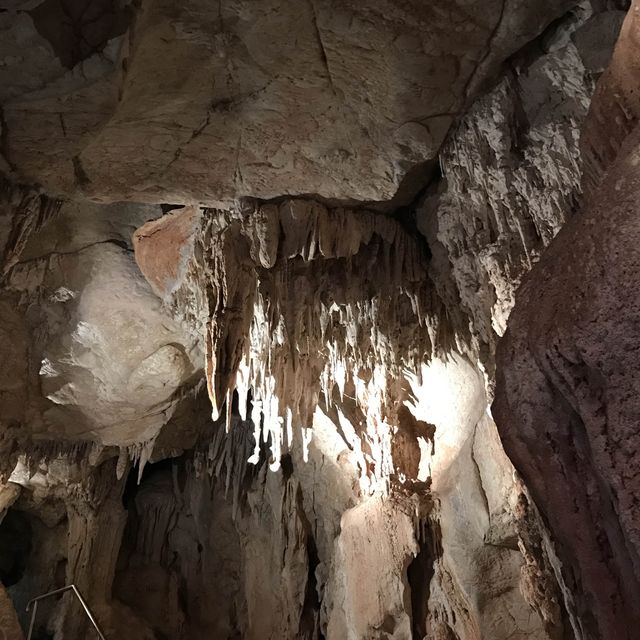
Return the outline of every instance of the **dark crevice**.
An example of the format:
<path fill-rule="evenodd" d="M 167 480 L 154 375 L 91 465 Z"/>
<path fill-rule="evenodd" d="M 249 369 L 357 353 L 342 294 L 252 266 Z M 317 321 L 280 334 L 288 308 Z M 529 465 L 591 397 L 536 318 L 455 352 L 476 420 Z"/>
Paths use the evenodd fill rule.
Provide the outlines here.
<path fill-rule="evenodd" d="M 528 136 L 531 127 L 520 92 L 514 89 L 511 93 L 513 97 L 513 107 L 512 118 L 510 122 L 511 128 L 512 146 L 511 144 L 510 151 L 514 159 L 514 164 L 519 165 L 526 161 L 525 150 L 530 142 Z M 508 80 L 515 88 L 517 81 L 515 72 L 511 71 L 507 73 Z"/>
<path fill-rule="evenodd" d="M 9 587 L 18 583 L 23 577 L 32 548 L 32 527 L 27 516 L 20 511 L 9 508 L 0 525 L 0 580 L 5 587 Z"/>
<path fill-rule="evenodd" d="M 67 132 L 64 117 L 62 113 L 58 113 L 59 118 L 60 126 L 64 137 L 66 138 L 67 136 Z"/>
<path fill-rule="evenodd" d="M 407 576 L 411 597 L 412 629 L 412 640 L 423 640 L 427 634 L 428 603 L 430 595 L 430 584 L 435 572 L 434 565 L 436 559 L 431 541 L 428 539 L 421 542 L 416 556 L 407 568 Z"/>
<path fill-rule="evenodd" d="M 318 592 L 316 573 L 320 560 L 312 526 L 307 517 L 303 507 L 303 499 L 301 490 L 298 486 L 297 497 L 297 503 L 298 513 L 302 521 L 306 534 L 305 546 L 307 554 L 308 568 L 307 581 L 305 591 L 305 597 L 299 624 L 298 637 L 307 640 L 324 640 L 325 636 L 320 627 L 319 619 L 321 604 Z"/>
<path fill-rule="evenodd" d="M 435 157 L 412 167 L 405 175 L 396 193 L 392 199 L 384 201 L 370 201 L 351 199 L 328 198 L 316 193 L 305 193 L 293 195 L 288 194 L 272 198 L 262 199 L 243 197 L 239 199 L 240 206 L 243 211 L 250 212 L 260 205 L 269 204 L 277 205 L 290 200 L 299 200 L 314 201 L 330 209 L 335 208 L 348 208 L 355 211 L 364 210 L 385 214 L 400 220 L 410 212 L 414 211 L 417 204 L 428 190 L 442 178 L 438 157 Z"/>
<path fill-rule="evenodd" d="M 510 67 L 519 75 L 540 58 L 549 52 L 549 44 L 560 31 L 573 31 L 579 19 L 578 8 L 574 7 L 548 24 L 544 30 L 535 38 L 528 42 L 510 56 L 505 62 L 505 66 Z"/>
<path fill-rule="evenodd" d="M 9 167 L 11 171 L 16 171 L 16 167 L 10 159 L 9 154 L 8 129 L 5 117 L 3 106 L 0 104 L 0 153 Z"/>
<path fill-rule="evenodd" d="M 282 470 L 283 478 L 283 482 L 285 482 L 291 478 L 294 472 L 294 468 L 292 458 L 290 453 L 287 453 L 282 456 L 280 461 Z"/>
<path fill-rule="evenodd" d="M 165 203 L 160 205 L 163 216 L 164 215 L 172 211 L 183 209 L 185 205 L 181 204 L 169 204 Z"/>
<path fill-rule="evenodd" d="M 100 55 L 109 41 L 115 37 L 125 33 L 131 21 L 132 12 L 130 7 L 121 5 L 111 0 L 45 0 L 28 12 L 38 33 L 48 41 L 62 64 L 69 69 L 96 54 Z"/>
<path fill-rule="evenodd" d="M 139 482 L 138 481 L 138 466 L 132 466 L 127 477 L 122 497 L 123 506 L 128 510 L 132 505 L 140 486 L 154 476 L 167 471 L 171 472 L 175 461 L 173 458 L 165 458 L 155 463 L 150 463 L 146 464 Z"/>
<path fill-rule="evenodd" d="M 336 88 L 334 84 L 333 77 L 330 68 L 326 49 L 318 23 L 316 9 L 314 4 L 314 0 L 309 0 L 310 8 L 311 8 L 313 24 L 322 62 L 327 74 L 327 79 L 334 95 L 337 95 Z"/>
<path fill-rule="evenodd" d="M 117 239 L 109 239 L 107 240 L 97 241 L 71 251 L 54 251 L 27 259 L 15 262 L 10 265 L 12 269 L 18 266 L 27 264 L 41 260 L 47 259 L 53 256 L 58 256 L 75 255 L 98 245 L 111 244 L 116 246 L 128 253 L 132 253 L 133 251 L 127 244 L 125 241 Z"/>
<path fill-rule="evenodd" d="M 200 136 L 209 125 L 214 112 L 221 110 L 225 111 L 229 109 L 225 101 L 214 102 L 209 106 L 201 124 L 193 130 L 188 139 L 184 143 L 177 147 L 171 160 L 166 167 L 167 170 L 176 162 L 180 159 L 184 149 L 191 143 Z M 218 108 L 221 102 L 223 105 L 222 109 Z"/>
<path fill-rule="evenodd" d="M 503 0 L 498 18 L 488 37 L 484 54 L 478 62 L 466 82 L 463 93 L 463 110 L 469 106 L 469 101 L 474 84 L 483 66 L 491 56 L 493 43 L 498 34 L 503 23 L 506 10 L 507 0 Z"/>
<path fill-rule="evenodd" d="M 77 156 L 73 156 L 72 161 L 74 172 L 75 179 L 78 186 L 83 187 L 90 185 L 91 181 L 82 164 L 79 156 L 75 155 Z"/>

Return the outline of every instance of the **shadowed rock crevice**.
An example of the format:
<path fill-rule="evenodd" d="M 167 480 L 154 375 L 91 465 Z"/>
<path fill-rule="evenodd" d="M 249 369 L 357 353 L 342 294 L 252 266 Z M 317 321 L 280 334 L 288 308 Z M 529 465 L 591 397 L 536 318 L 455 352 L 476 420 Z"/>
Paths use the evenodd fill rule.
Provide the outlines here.
<path fill-rule="evenodd" d="M 427 634 L 428 605 L 430 592 L 430 585 L 435 573 L 433 565 L 435 560 L 429 540 L 420 543 L 419 549 L 407 570 L 407 577 L 411 592 L 412 630 L 412 640 L 422 640 Z"/>
<path fill-rule="evenodd" d="M 27 517 L 23 513 L 10 508 L 5 514 L 0 525 L 0 545 L 2 549 L 2 557 L 0 561 L 0 580 L 5 587 L 11 587 L 20 581 L 24 575 L 33 544 L 31 526 Z"/>
<path fill-rule="evenodd" d="M 70 69 L 93 55 L 101 53 L 109 40 L 126 32 L 132 14 L 128 6 L 112 0 L 45 0 L 28 11 L 37 30 L 50 44 L 62 64 Z"/>

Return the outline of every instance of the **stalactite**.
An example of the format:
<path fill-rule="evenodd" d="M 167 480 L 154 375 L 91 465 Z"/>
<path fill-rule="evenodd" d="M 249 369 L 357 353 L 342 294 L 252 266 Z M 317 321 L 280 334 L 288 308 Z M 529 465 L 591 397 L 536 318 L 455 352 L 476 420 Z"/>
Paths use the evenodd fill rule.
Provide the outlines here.
<path fill-rule="evenodd" d="M 62 200 L 51 198 L 29 187 L 14 185 L 0 175 L 0 208 L 2 208 L 2 200 L 8 202 L 13 214 L 11 221 L 11 228 L 6 244 L 2 250 L 0 261 L 0 275 L 4 276 L 18 261 L 29 237 L 40 229 L 50 220 L 58 214 L 62 204 Z"/>
<path fill-rule="evenodd" d="M 251 422 L 242 420 L 239 416 L 231 414 L 231 429 L 227 434 L 220 420 L 215 426 L 213 436 L 208 443 L 198 446 L 193 456 L 193 466 L 197 477 L 201 477 L 202 473 L 207 473 L 223 484 L 225 497 L 231 493 L 233 519 L 236 519 L 246 489 L 245 482 L 248 478 L 250 454 L 253 448 L 251 433 Z"/>
<path fill-rule="evenodd" d="M 331 209 L 309 200 L 288 200 L 279 204 L 254 205 L 237 212 L 204 210 L 194 244 L 193 254 L 181 286 L 172 288 L 169 299 L 177 315 L 204 334 L 206 374 L 214 421 L 220 416 L 226 397 L 237 390 L 240 400 L 240 415 L 246 417 L 246 399 L 252 394 L 256 448 L 261 440 L 271 442 L 270 469 L 278 470 L 281 457 L 292 445 L 292 434 L 311 428 L 314 412 L 322 396 L 330 404 L 335 387 L 342 398 L 347 384 L 354 390 L 356 403 L 366 418 L 379 481 L 393 472 L 389 451 L 391 432 L 389 421 L 400 396 L 393 387 L 406 369 L 419 372 L 421 364 L 434 356 L 467 345 L 466 328 L 450 326 L 444 307 L 428 277 L 428 250 L 418 237 L 412 236 L 393 218 L 362 210 Z M 257 449 L 249 461 L 257 462 Z"/>
<path fill-rule="evenodd" d="M 24 453 L 20 455 L 9 479 L 25 476 L 31 477 L 37 472 L 41 466 L 48 466 L 51 462 L 56 461 L 63 463 L 68 466 L 74 465 L 85 469 L 96 466 L 100 460 L 104 449 L 100 444 L 87 441 L 34 440 L 30 440 L 27 447 L 23 445 Z"/>
<path fill-rule="evenodd" d="M 138 465 L 138 485 L 143 475 L 145 466 L 151 459 L 156 438 L 152 439 L 126 447 L 126 455 L 121 451 L 116 468 L 117 477 L 121 478 L 121 469 L 126 468 L 126 464 L 130 460 L 133 466 Z"/>

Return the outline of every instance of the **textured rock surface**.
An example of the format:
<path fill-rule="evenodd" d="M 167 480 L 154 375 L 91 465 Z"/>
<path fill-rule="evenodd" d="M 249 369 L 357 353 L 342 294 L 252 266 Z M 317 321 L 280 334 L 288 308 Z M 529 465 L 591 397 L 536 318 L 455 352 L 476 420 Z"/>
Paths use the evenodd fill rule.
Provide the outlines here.
<path fill-rule="evenodd" d="M 23 640 L 24 636 L 21 629 L 14 603 L 11 599 L 4 586 L 0 584 L 0 636 L 5 640 Z M 20 487 L 13 484 L 8 484 L 0 486 L 0 525 L 5 518 L 9 509 L 14 504 L 20 493 Z M 14 556 L 7 554 L 6 548 L 0 561 L 0 571 L 5 582 L 8 570 L 10 572 L 19 564 Z M 4 538 L 4 547 L 8 546 Z M 5 525 L 4 530 L 8 529 Z"/>
<path fill-rule="evenodd" d="M 523 473 L 524 482 L 505 455 L 487 405 L 493 393 L 495 343 L 504 332 L 519 284 L 580 205 L 582 155 L 589 165 L 584 181 L 590 199 L 636 116 L 625 59 L 633 61 L 634 19 L 630 17 L 613 66 L 602 75 L 584 140 L 579 139 L 596 81 L 607 64 L 625 2 L 369 2 L 251 2 L 119 3 L 46 0 L 42 3 L 14 2 L 0 13 L 0 247 L 0 474 L 10 481 L 0 491 L 0 576 L 25 628 L 24 606 L 33 595 L 76 582 L 108 638 L 368 640 L 599 640 L 632 630 L 636 567 L 633 464 L 600 437 L 590 454 L 562 441 L 538 468 L 542 443 L 528 432 L 530 418 L 558 425 L 553 437 L 564 437 L 569 410 L 557 397 L 530 407 L 539 390 L 528 343 L 517 348 L 500 379 L 523 422 L 500 423 L 510 451 Z M 586 425 L 599 425 L 598 392 L 607 393 L 615 411 L 633 382 L 617 384 L 614 356 L 591 348 L 598 330 L 571 315 L 547 330 L 553 299 L 543 298 L 513 329 L 540 321 L 528 340 L 541 350 L 562 330 L 573 363 L 569 380 L 535 362 Z M 593 251 L 578 255 L 580 238 L 561 255 L 571 262 L 554 281 L 560 288 L 595 259 L 608 261 L 610 282 L 584 309 L 602 314 L 633 265 L 633 227 L 629 208 L 623 262 L 608 243 L 621 213 L 619 185 L 616 219 L 590 228 Z M 75 602 L 68 596 L 42 605 L 36 637 L 75 640 L 92 633 Z M 574 355 L 579 350 L 610 368 L 580 386 Z M 617 353 L 634 330 L 631 305 L 625 334 L 609 324 L 599 343 Z M 603 136 L 612 94 L 625 120 Z M 595 476 L 616 500 L 602 500 L 590 482 Z M 632 415 L 616 436 L 632 441 Z M 569 480 L 556 476 L 556 464 L 576 471 Z M 567 516 L 570 490 L 580 511 Z M 587 342 L 569 342 L 579 325 Z"/>
<path fill-rule="evenodd" d="M 314 438 L 321 428 L 318 407 L 327 412 L 329 432 L 350 450 L 352 485 L 358 504 L 341 515 L 339 532 L 333 545 L 314 540 L 319 559 L 332 558 L 326 568 L 322 614 L 326 638 L 406 638 L 412 633 L 456 633 L 459 638 L 485 637 L 507 638 L 516 633 L 526 637 L 561 638 L 566 624 L 558 587 L 533 581 L 525 563 L 529 561 L 534 574 L 545 563 L 544 552 L 536 559 L 518 547 L 518 535 L 539 536 L 534 523 L 519 521 L 518 505 L 524 496 L 496 439 L 494 423 L 484 415 L 487 403 L 482 375 L 459 356 L 447 365 L 436 359 L 423 368 L 412 353 L 434 354 L 445 345 L 446 323 L 437 298 L 424 300 L 411 283 L 425 281 L 425 257 L 400 227 L 386 219 L 364 211 L 329 210 L 315 202 L 285 201 L 278 207 L 268 205 L 246 216 L 207 211 L 194 240 L 184 240 L 195 252 L 178 288 L 150 252 L 137 258 L 146 276 L 167 294 L 167 302 L 210 340 L 209 357 L 219 362 L 206 367 L 216 416 L 229 393 L 237 391 L 242 400 L 250 390 L 255 437 L 270 448 L 271 469 L 288 475 L 288 464 L 279 465 L 283 451 L 314 467 Z M 191 211 L 174 214 L 160 229 L 154 221 L 138 232 L 142 242 L 150 236 L 160 255 L 166 255 L 162 237 L 170 250 Z M 357 278 L 363 269 L 357 266 L 370 252 L 384 267 L 368 275 L 393 303 L 383 306 Z M 418 567 L 413 586 L 401 575 L 419 550 L 427 569 Z M 418 329 L 424 317 L 432 340 L 423 344 L 403 331 Z M 288 610 L 301 611 L 304 582 L 296 584 Z M 317 274 L 333 273 L 331 307 L 325 301 L 324 282 Z M 338 272 L 330 270 L 336 260 L 353 283 L 342 292 Z M 300 538 L 289 517 L 283 526 L 287 539 Z M 305 574 L 305 560 L 291 559 L 293 573 Z M 265 594 L 255 600 L 270 600 L 269 610 L 280 610 L 281 601 Z M 400 313 L 403 295 L 413 302 L 407 319 Z M 305 512 L 304 518 L 315 530 L 318 514 Z M 263 620 L 260 626 L 272 628 L 274 636 L 287 632 Z M 284 271 L 285 279 L 270 279 L 270 270 Z M 264 551 L 258 552 L 249 566 L 264 562 Z M 324 482 L 322 475 L 311 484 L 314 494 Z M 296 345 L 297 361 L 291 363 L 289 345 Z M 398 365 L 398 358 L 417 374 L 410 375 Z M 250 620 L 256 615 L 249 596 L 247 603 Z M 403 344 L 413 344 L 415 351 L 403 354 Z M 416 417 L 402 409 L 406 399 Z M 250 461 L 260 461 L 259 445 Z M 336 328 L 347 324 L 344 337 Z M 278 265 L 289 256 L 290 267 Z M 228 417 L 231 434 L 237 428 Z"/>
<path fill-rule="evenodd" d="M 102 2 L 90 7 L 82 2 L 13 3 L 1 16 L 3 61 L 0 74 L 4 163 L 19 175 L 56 193 L 79 193 L 110 200 L 217 203 L 243 195 L 267 198 L 291 193 L 360 200 L 384 200 L 393 196 L 406 173 L 415 165 L 434 158 L 453 119 L 502 62 L 573 5 L 573 1 L 426 3 L 420 1 L 359 3 L 324 0 L 249 3 L 237 1 L 215 5 L 197 0 L 179 4 L 157 0 L 140 4 Z"/>
<path fill-rule="evenodd" d="M 23 640 L 24 636 L 20 627 L 13 604 L 4 588 L 0 586 L 0 635 L 3 639 L 10 640 Z"/>
<path fill-rule="evenodd" d="M 156 297 L 140 275 L 132 256 L 131 237 L 134 226 L 160 214 L 159 208 L 122 205 L 104 207 L 83 203 L 65 205 L 23 244 L 19 260 L 14 258 L 2 292 L 3 328 L 14 337 L 5 341 L 6 360 L 16 363 L 16 369 L 6 372 L 2 421 L 20 420 L 28 422 L 31 435 L 38 439 L 90 440 L 113 445 L 137 444 L 155 437 L 175 409 L 182 389 L 195 371 L 189 352 L 193 347 L 185 333 L 167 317 Z"/>
<path fill-rule="evenodd" d="M 564 579 L 573 589 L 580 638 L 635 638 L 640 614 L 640 524 L 637 505 L 638 494 L 637 369 L 635 351 L 638 329 L 638 307 L 634 285 L 638 277 L 638 232 L 636 205 L 640 183 L 637 169 L 639 136 L 636 127 L 625 139 L 624 132 L 633 122 L 630 109 L 637 83 L 637 47 L 638 7 L 634 7 L 629 15 L 611 66 L 594 104 L 586 143 L 589 154 L 598 154 L 602 179 L 597 184 L 593 172 L 587 176 L 589 197 L 581 213 L 563 229 L 520 290 L 507 335 L 499 350 L 497 398 L 494 407 L 505 446 L 548 520 L 564 565 Z M 606 108 L 613 101 L 630 116 L 622 120 L 602 122 Z M 609 91 L 623 83 L 625 90 L 611 95 Z"/>
<path fill-rule="evenodd" d="M 586 116 L 593 87 L 593 78 L 581 51 L 559 31 L 542 40 L 546 48 L 540 56 L 523 55 L 514 59 L 505 78 L 490 92 L 475 103 L 440 152 L 444 182 L 429 192 L 417 213 L 418 227 L 427 239 L 432 253 L 429 274 L 456 325 L 470 323 L 476 349 L 488 371 L 492 370 L 494 344 L 504 332 L 516 290 L 521 280 L 572 213 L 580 194 L 581 171 L 580 130 Z M 609 53 L 614 41 L 598 38 L 587 50 L 589 55 Z M 577 33 L 591 23 L 605 20 L 611 12 L 592 17 Z"/>
<path fill-rule="evenodd" d="M 638 52 L 640 36 L 640 16 L 638 12 L 638 5 L 634 2 L 624 24 L 611 62 L 598 85 L 590 111 L 590 116 L 585 126 L 584 137 L 582 146 L 585 165 L 584 189 L 587 196 L 600 185 L 603 175 L 615 159 L 622 143 L 634 129 L 640 116 L 640 105 L 635 87 L 637 79 L 640 74 L 640 63 L 638 59 Z"/>
<path fill-rule="evenodd" d="M 293 430 L 308 429 L 321 394 L 330 402 L 335 393 L 343 397 L 347 387 L 355 395 L 356 407 L 365 417 L 379 453 L 375 464 L 377 481 L 383 481 L 390 468 L 387 417 L 396 399 L 387 400 L 387 387 L 404 366 L 416 370 L 422 358 L 436 353 L 455 341 L 437 299 L 433 300 L 426 275 L 426 247 L 390 218 L 365 211 L 330 209 L 312 201 L 288 200 L 278 206 L 266 205 L 246 214 L 205 210 L 194 236 L 184 242 L 193 248 L 181 282 L 155 286 L 170 292 L 165 301 L 205 338 L 207 381 L 215 419 L 219 416 L 226 398 L 236 390 L 240 395 L 240 414 L 246 416 L 246 399 L 251 392 L 256 427 L 262 422 L 264 441 L 269 435 L 275 469 L 286 445 L 291 445 Z M 151 236 L 158 254 L 171 254 L 177 229 L 185 226 L 179 215 L 191 219 L 192 211 L 185 210 L 160 229 L 155 221 L 138 231 L 137 259 L 148 280 L 158 283 L 164 280 L 164 269 L 142 250 L 145 237 Z"/>

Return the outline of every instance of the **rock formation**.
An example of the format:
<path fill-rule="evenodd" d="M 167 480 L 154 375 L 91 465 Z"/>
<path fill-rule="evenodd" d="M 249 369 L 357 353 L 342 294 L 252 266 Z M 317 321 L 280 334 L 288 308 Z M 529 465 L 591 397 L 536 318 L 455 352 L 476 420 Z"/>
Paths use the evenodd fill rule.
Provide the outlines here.
<path fill-rule="evenodd" d="M 634 232 L 637 14 L 631 9 L 609 65 L 627 6 L 614 0 L 419 2 L 262 2 L 15 0 L 0 9 L 0 637 L 26 637 L 30 599 L 72 583 L 82 593 L 106 638 L 373 640 L 632 640 L 640 601 L 633 420 L 634 358 Z M 95 634 L 78 601 L 69 593 L 41 601 L 32 638 L 78 640 Z"/>
<path fill-rule="evenodd" d="M 195 202 L 211 205 L 245 195 L 263 198 L 312 193 L 334 198 L 365 200 L 390 200 L 410 167 L 434 159 L 451 123 L 478 89 L 504 61 L 575 4 L 572 0 L 505 3 L 499 1 L 426 5 L 421 2 L 346 3 L 325 0 L 303 2 L 221 3 L 218 8 L 200 0 L 179 4 L 165 1 L 101 3 L 50 0 L 40 4 L 14 1 L 3 15 L 3 156 L 8 167 L 54 192 L 78 193 L 108 201 Z"/>
<path fill-rule="evenodd" d="M 571 587 L 580 634 L 588 638 L 635 638 L 640 620 L 640 544 L 637 502 L 639 490 L 638 467 L 636 378 L 634 355 L 638 311 L 633 288 L 638 269 L 636 207 L 639 186 L 636 167 L 638 163 L 637 100 L 634 94 L 640 77 L 637 62 L 640 27 L 640 7 L 636 4 L 629 13 L 612 61 L 593 103 L 583 143 L 590 170 L 585 176 L 585 199 L 580 214 L 568 223 L 522 287 L 498 359 L 498 392 L 495 408 L 505 446 L 552 529 L 563 565 L 563 578 Z"/>

